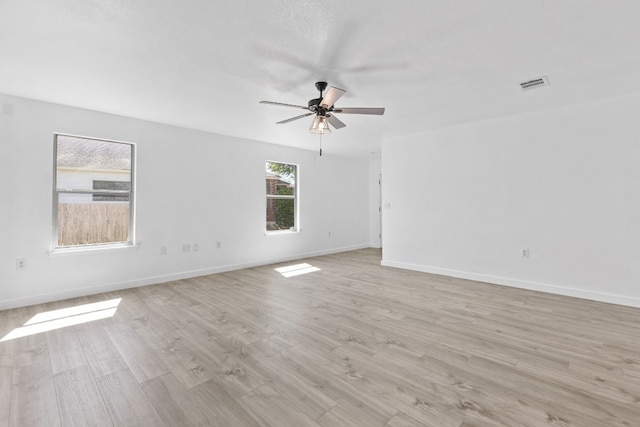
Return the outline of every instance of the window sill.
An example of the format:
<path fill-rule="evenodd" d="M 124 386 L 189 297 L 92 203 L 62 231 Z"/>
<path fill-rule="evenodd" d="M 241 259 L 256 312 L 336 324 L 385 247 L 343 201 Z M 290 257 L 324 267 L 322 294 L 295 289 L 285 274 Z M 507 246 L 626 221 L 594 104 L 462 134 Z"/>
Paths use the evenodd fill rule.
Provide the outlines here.
<path fill-rule="evenodd" d="M 295 230 L 277 230 L 265 231 L 265 236 L 288 235 L 301 233 L 300 232 L 302 231 L 298 229 Z"/>
<path fill-rule="evenodd" d="M 81 247 L 59 248 L 49 251 L 47 255 L 55 257 L 60 256 L 75 255 L 95 253 L 130 251 L 137 251 L 140 245 L 128 244 L 122 244 L 120 245 L 107 245 L 85 246 Z"/>

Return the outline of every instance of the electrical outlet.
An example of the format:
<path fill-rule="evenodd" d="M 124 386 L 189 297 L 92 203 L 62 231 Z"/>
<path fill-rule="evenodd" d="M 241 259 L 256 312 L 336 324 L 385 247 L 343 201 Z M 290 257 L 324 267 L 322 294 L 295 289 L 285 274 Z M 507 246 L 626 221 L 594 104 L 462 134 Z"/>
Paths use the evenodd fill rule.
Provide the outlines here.
<path fill-rule="evenodd" d="M 529 258 L 530 253 L 528 248 L 526 248 L 521 250 L 521 257 L 524 258 Z"/>
<path fill-rule="evenodd" d="M 199 251 L 199 244 L 197 243 L 193 243 L 192 246 L 192 251 L 195 252 Z"/>
<path fill-rule="evenodd" d="M 20 258 L 16 260 L 16 270 L 21 270 L 26 268 L 26 258 Z"/>
<path fill-rule="evenodd" d="M 166 255 L 167 253 L 167 248 L 166 246 L 162 246 L 161 248 L 160 246 L 160 255 Z"/>
<path fill-rule="evenodd" d="M 190 252 L 191 250 L 191 245 L 189 244 L 183 244 L 182 247 L 182 252 Z"/>

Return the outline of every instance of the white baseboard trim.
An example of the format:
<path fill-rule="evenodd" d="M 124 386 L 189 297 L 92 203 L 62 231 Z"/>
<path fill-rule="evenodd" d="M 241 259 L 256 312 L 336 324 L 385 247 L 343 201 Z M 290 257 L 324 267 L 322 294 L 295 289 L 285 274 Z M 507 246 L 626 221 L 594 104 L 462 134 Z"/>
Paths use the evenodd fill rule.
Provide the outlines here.
<path fill-rule="evenodd" d="M 561 286 L 528 281 L 470 272 L 446 269 L 430 266 L 414 264 L 382 259 L 381 266 L 391 267 L 422 272 L 464 279 L 518 288 L 592 300 L 595 301 L 640 308 L 640 298 L 631 297 L 579 289 Z"/>
<path fill-rule="evenodd" d="M 172 274 L 147 277 L 120 282 L 104 284 L 30 296 L 4 300 L 0 301 L 0 310 L 22 307 L 49 302 L 120 290 L 190 278 L 255 267 L 326 255 L 360 249 L 369 248 L 369 245 L 364 244 L 330 249 L 280 257 L 257 260 L 234 264 L 213 267 L 202 269 L 180 272 Z"/>

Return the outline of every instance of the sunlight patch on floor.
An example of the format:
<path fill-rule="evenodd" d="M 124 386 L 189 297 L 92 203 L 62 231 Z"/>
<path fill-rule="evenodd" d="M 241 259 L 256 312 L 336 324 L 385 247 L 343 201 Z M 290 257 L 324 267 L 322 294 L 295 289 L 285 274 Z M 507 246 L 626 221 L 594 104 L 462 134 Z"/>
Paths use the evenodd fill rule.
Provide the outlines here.
<path fill-rule="evenodd" d="M 82 305 L 40 313 L 34 316 L 21 327 L 16 328 L 0 340 L 0 342 L 6 341 L 66 327 L 85 323 L 97 320 L 113 317 L 122 298 L 115 299 Z"/>
<path fill-rule="evenodd" d="M 297 276 L 314 272 L 320 271 L 320 268 L 311 265 L 307 263 L 298 264 L 277 268 L 274 270 L 278 272 L 286 278 Z"/>

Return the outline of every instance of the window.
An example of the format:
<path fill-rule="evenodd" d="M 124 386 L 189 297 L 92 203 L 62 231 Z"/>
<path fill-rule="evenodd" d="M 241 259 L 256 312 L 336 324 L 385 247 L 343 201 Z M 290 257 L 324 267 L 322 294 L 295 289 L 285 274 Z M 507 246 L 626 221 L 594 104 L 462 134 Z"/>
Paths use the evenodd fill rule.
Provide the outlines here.
<path fill-rule="evenodd" d="M 132 245 L 134 240 L 133 207 L 133 186 L 134 144 L 59 134 L 54 134 L 54 158 L 55 162 L 54 185 L 54 229 L 53 248 L 57 249 L 112 245 Z"/>
<path fill-rule="evenodd" d="M 297 165 L 273 162 L 266 162 L 266 231 L 273 231 L 284 230 L 297 231 L 297 174 Z"/>

